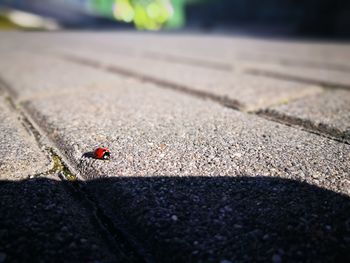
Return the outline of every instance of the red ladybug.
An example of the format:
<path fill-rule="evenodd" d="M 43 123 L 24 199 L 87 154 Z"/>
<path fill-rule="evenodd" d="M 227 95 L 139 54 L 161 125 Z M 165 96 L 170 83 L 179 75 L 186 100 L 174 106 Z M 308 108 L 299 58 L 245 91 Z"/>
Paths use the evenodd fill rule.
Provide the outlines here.
<path fill-rule="evenodd" d="M 94 150 L 94 154 L 93 155 L 95 159 L 101 159 L 106 160 L 110 159 L 110 150 L 106 148 L 99 148 L 101 147 L 98 148 Z"/>

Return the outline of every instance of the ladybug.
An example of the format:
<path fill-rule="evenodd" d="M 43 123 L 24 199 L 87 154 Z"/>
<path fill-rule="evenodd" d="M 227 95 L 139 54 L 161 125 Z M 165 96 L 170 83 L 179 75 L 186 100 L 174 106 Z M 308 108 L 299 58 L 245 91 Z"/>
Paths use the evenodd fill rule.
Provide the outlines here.
<path fill-rule="evenodd" d="M 101 159 L 106 160 L 110 159 L 110 150 L 106 148 L 102 148 L 98 147 L 100 148 L 95 149 L 93 153 L 93 157 L 96 159 Z"/>

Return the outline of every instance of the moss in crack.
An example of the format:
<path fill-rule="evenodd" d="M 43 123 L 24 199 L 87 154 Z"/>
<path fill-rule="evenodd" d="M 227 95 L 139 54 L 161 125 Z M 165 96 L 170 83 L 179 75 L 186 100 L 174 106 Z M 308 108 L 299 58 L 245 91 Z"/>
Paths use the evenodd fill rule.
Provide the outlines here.
<path fill-rule="evenodd" d="M 17 111 L 18 109 L 17 105 L 16 104 L 10 96 L 6 96 L 5 99 L 5 101 L 9 104 L 11 108 Z"/>
<path fill-rule="evenodd" d="M 56 154 L 52 148 L 51 147 L 50 152 L 53 163 L 53 167 L 50 172 L 51 173 L 58 173 L 62 175 L 66 180 L 71 181 L 76 181 L 77 179 L 77 177 L 73 174 L 70 171 L 67 167 L 62 161 L 60 157 Z"/>

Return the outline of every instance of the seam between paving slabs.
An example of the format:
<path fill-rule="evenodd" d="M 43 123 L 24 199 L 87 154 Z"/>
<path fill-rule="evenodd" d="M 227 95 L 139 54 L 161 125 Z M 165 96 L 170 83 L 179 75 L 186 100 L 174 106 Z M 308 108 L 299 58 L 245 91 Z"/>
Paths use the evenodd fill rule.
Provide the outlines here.
<path fill-rule="evenodd" d="M 191 65 L 204 68 L 215 69 L 231 72 L 235 67 L 230 63 L 215 61 L 208 59 L 203 59 L 196 57 L 191 57 L 175 54 L 163 53 L 151 50 L 144 50 L 140 51 L 138 50 L 137 54 L 141 56 L 141 57 L 155 59 L 161 61 L 170 61 L 178 64 L 187 65 Z M 110 50 L 111 46 L 104 43 L 104 48 L 108 48 L 109 51 L 120 54 L 131 53 L 135 57 L 135 48 L 130 49 L 130 47 L 123 45 L 118 44 L 118 49 L 116 49 L 114 44 Z"/>
<path fill-rule="evenodd" d="M 71 172 L 76 170 L 69 163 L 69 161 L 62 155 L 56 146 L 51 140 L 47 138 L 49 141 L 50 146 L 49 151 L 51 152 L 54 164 L 52 171 L 58 172 L 59 178 L 64 182 L 70 181 L 70 184 L 66 184 L 68 190 L 78 196 L 83 202 L 85 207 L 87 207 L 89 211 L 93 211 L 93 219 L 98 225 L 101 230 L 102 230 L 105 237 L 110 243 L 112 248 L 116 248 L 119 252 L 126 251 L 133 254 L 131 259 L 123 253 L 127 261 L 134 262 L 154 262 L 153 258 L 148 253 L 144 251 L 143 247 L 135 241 L 133 237 L 127 232 L 120 228 L 109 219 L 97 203 L 84 188 L 85 180 L 77 172 Z M 24 113 L 27 117 L 28 121 L 36 131 L 39 134 L 44 134 L 39 126 L 38 127 L 28 114 Z"/>
<path fill-rule="evenodd" d="M 55 167 L 55 163 L 53 158 L 51 152 L 48 152 L 47 149 L 46 145 L 42 142 L 42 136 L 36 131 L 23 113 L 17 106 L 12 99 L 7 93 L 5 90 L 5 97 L 4 95 L 5 100 L 10 108 L 11 109 L 16 113 L 19 122 L 28 134 L 34 138 L 34 141 L 40 149 L 43 149 L 45 154 L 44 155 L 50 162 L 52 166 L 52 167 L 42 172 L 28 176 L 28 178 L 33 178 L 47 175 L 51 174 L 55 171 L 56 171 Z"/>
<path fill-rule="evenodd" d="M 103 211 L 103 210 L 85 188 L 86 183 L 85 179 L 81 177 L 74 167 L 60 152 L 58 148 L 54 142 L 47 137 L 51 146 L 50 150 L 52 151 L 55 165 L 59 167 L 59 178 L 63 181 L 70 181 L 69 190 L 77 194 L 87 207 L 93 212 L 95 220 L 100 228 L 104 233 L 109 242 L 113 243 L 113 248 L 117 248 L 119 252 L 126 251 L 132 254 L 132 258 L 128 259 L 128 257 L 123 253 L 128 260 L 126 261 L 135 262 L 154 262 L 152 255 L 145 250 L 142 245 L 135 240 L 132 235 L 118 226 L 122 225 L 121 222 L 114 223 Z M 23 113 L 28 116 L 28 120 L 32 125 L 33 128 L 40 134 L 45 134 L 42 130 L 40 126 L 36 125 L 36 123 L 27 113 Z M 121 245 L 123 249 L 120 248 Z"/>
<path fill-rule="evenodd" d="M 183 56 L 168 54 L 155 52 L 153 51 L 146 51 L 141 53 L 141 57 L 142 56 L 146 58 L 155 59 L 163 61 L 170 61 L 175 63 L 187 65 L 191 65 L 205 68 L 216 69 L 230 72 L 234 70 L 234 66 L 228 63 L 223 63 L 200 59 L 198 58 L 192 58 Z"/>
<path fill-rule="evenodd" d="M 277 122 L 281 124 L 295 128 L 298 128 L 304 131 L 329 139 L 346 144 L 350 144 L 350 140 L 347 138 L 342 136 L 337 130 L 332 128 L 327 125 L 321 126 L 314 125 L 311 121 L 302 119 L 295 117 L 284 115 L 278 114 L 277 112 L 268 110 L 261 110 L 254 113 L 258 116 L 271 121 Z"/>
<path fill-rule="evenodd" d="M 44 148 L 46 153 L 50 158 L 54 166 L 47 171 L 33 176 L 34 177 L 39 177 L 45 175 L 50 175 L 57 173 L 59 177 L 65 185 L 69 192 L 75 194 L 84 204 L 93 215 L 93 219 L 100 229 L 110 245 L 112 249 L 117 249 L 124 257 L 127 262 L 154 262 L 152 255 L 146 251 L 144 249 L 132 236 L 121 228 L 120 228 L 111 220 L 109 218 L 86 190 L 84 190 L 85 180 L 75 173 L 70 172 L 75 170 L 63 156 L 52 141 L 48 138 L 39 126 L 37 126 L 30 116 L 14 102 L 10 96 L 5 96 L 10 105 L 22 119 L 22 124 L 28 132 L 34 136 L 36 142 L 40 147 Z M 9 87 L 7 84 L 5 87 L 6 94 Z M 127 253 L 133 253 L 128 257 L 123 251 Z"/>
<path fill-rule="evenodd" d="M 279 62 L 283 65 L 294 67 L 306 67 L 314 69 L 319 69 L 323 70 L 325 69 L 329 69 L 342 72 L 349 73 L 350 71 L 350 66 L 346 65 L 336 64 L 330 63 L 326 63 L 307 61 L 303 61 L 301 62 L 295 61 L 288 59 L 279 59 L 278 62 Z"/>
<path fill-rule="evenodd" d="M 244 69 L 243 68 L 243 72 L 250 75 L 258 76 L 262 76 L 274 79 L 285 80 L 292 81 L 304 84 L 312 84 L 316 85 L 321 86 L 326 89 L 333 88 L 331 89 L 336 89 L 349 90 L 350 86 L 345 84 L 335 83 L 334 83 L 327 81 L 318 80 L 310 78 L 294 76 L 286 74 L 287 73 L 279 73 L 271 70 L 248 68 L 248 67 Z"/>
<path fill-rule="evenodd" d="M 21 124 L 28 133 L 30 135 L 34 137 L 34 140 L 40 149 L 41 149 L 45 152 L 45 156 L 51 161 L 52 167 L 44 172 L 33 175 L 31 178 L 47 175 L 53 174 L 57 172 L 63 174 L 67 180 L 73 181 L 77 179 L 77 176 L 73 175 L 69 170 L 67 166 L 61 159 L 58 154 L 57 155 L 58 150 L 53 148 L 47 137 L 42 135 L 43 133 L 38 130 L 40 130 L 34 123 L 31 119 L 13 100 L 8 94 L 5 98 L 9 105 L 16 113 L 20 119 L 19 120 Z"/>
<path fill-rule="evenodd" d="M 243 111 L 243 105 L 237 101 L 227 98 L 229 97 L 216 96 L 207 92 L 195 91 L 191 88 L 175 84 L 171 82 L 162 80 L 152 77 L 141 75 L 134 71 L 130 71 L 123 68 L 110 65 L 111 64 L 106 65 L 95 60 L 69 55 L 64 55 L 60 54 L 59 57 L 76 63 L 107 71 L 112 73 L 134 78 L 136 79 L 154 84 L 161 88 L 165 88 L 173 90 L 203 99 L 209 99 L 220 104 L 225 107 L 235 110 Z M 253 111 L 248 111 L 247 113 L 279 123 L 288 126 L 298 129 L 298 128 L 310 133 L 311 133 L 330 139 L 343 143 L 349 144 L 349 142 L 345 139 L 338 137 L 337 133 L 330 129 L 320 129 L 313 125 L 311 125 L 305 121 L 298 122 L 291 118 L 286 118 L 282 119 L 274 114 L 268 114 L 268 110 L 264 109 L 263 110 Z M 330 85 L 326 86 L 324 84 L 320 86 L 323 90 L 332 89 Z M 285 77 L 284 75 L 283 80 L 293 80 L 293 78 Z M 347 88 L 343 88 L 338 85 L 337 88 L 349 90 Z M 303 83 L 311 84 L 306 79 Z M 282 102 L 279 104 L 283 104 L 286 102 Z M 309 94 L 304 97 L 310 96 Z M 273 78 L 273 76 L 268 76 Z"/>
<path fill-rule="evenodd" d="M 305 67 L 315 69 L 329 69 L 344 72 L 350 72 L 350 66 L 342 64 L 334 64 L 334 62 L 328 62 L 326 63 L 322 62 L 318 62 L 307 60 L 300 60 L 296 61 L 289 58 L 276 58 L 274 59 L 271 55 L 265 58 L 263 57 L 258 58 L 250 56 L 244 54 L 240 56 L 239 55 L 239 59 L 243 61 L 258 62 L 262 62 L 267 61 L 273 63 L 277 65 L 279 64 L 292 67 Z"/>
<path fill-rule="evenodd" d="M 5 94 L 3 95 L 7 95 L 10 98 L 12 99 L 14 97 L 18 97 L 16 92 L 10 88 L 7 82 L 0 76 L 0 89 L 2 86 L 2 90 L 3 90 Z M 15 104 L 13 103 L 10 105 L 15 106 Z M 15 109 L 17 108 L 15 107 L 14 107 Z"/>
<path fill-rule="evenodd" d="M 166 61 L 170 61 L 176 63 L 187 65 L 191 65 L 200 67 L 205 68 L 217 69 L 230 72 L 235 69 L 235 65 L 233 63 L 214 61 L 209 58 L 204 59 L 197 57 L 190 57 L 179 54 L 164 53 L 156 51 L 150 50 L 144 50 L 139 52 L 140 56 L 153 59 Z M 306 67 L 316 69 L 330 69 L 343 72 L 350 72 L 350 66 L 340 64 L 336 64 L 329 62 L 328 63 L 309 61 L 310 60 L 295 61 L 288 58 L 280 58 L 274 59 L 270 56 L 267 60 L 271 62 L 276 64 L 280 64 L 293 67 Z M 257 58 L 253 59 L 249 56 L 242 54 L 238 58 L 243 61 L 252 61 L 261 62 L 266 60 L 263 58 Z M 115 45 L 112 51 L 120 53 L 125 54 L 125 52 L 130 52 L 130 47 L 123 46 L 118 44 L 118 50 L 115 49 Z"/>
<path fill-rule="evenodd" d="M 149 76 L 141 75 L 137 72 L 132 70 L 128 70 L 124 68 L 111 65 L 107 65 L 98 61 L 71 55 L 65 55 L 59 54 L 58 57 L 62 58 L 69 61 L 98 69 L 104 70 L 112 73 L 134 78 L 143 82 L 151 83 L 161 87 L 181 92 L 193 96 L 198 97 L 202 99 L 209 99 L 218 103 L 224 106 L 234 109 L 243 110 L 244 106 L 237 100 L 231 99 L 226 96 L 215 95 L 211 93 L 203 91 L 194 90 L 187 86 L 173 83 L 173 82 L 163 80 Z"/>

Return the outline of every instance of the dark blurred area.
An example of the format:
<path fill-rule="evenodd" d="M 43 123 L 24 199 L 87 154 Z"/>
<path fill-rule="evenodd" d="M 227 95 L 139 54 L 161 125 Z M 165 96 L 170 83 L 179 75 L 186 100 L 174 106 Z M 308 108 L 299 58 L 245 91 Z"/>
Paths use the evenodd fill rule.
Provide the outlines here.
<path fill-rule="evenodd" d="M 0 0 L 0 6 L 2 17 L 9 10 L 19 10 L 42 16 L 46 18 L 54 19 L 60 24 L 61 28 L 71 28 L 86 29 L 135 28 L 141 30 L 194 30 L 215 32 L 257 34 L 288 37 L 301 37 L 350 38 L 350 1 L 346 0 L 244 0 Z"/>
<path fill-rule="evenodd" d="M 344 0 L 262 0 L 218 0 L 216 1 L 207 1 L 205 5 L 188 6 L 186 14 L 188 15 L 188 25 L 197 25 L 208 29 L 212 28 L 221 27 L 228 29 L 233 28 L 272 34 L 292 35 L 318 37 L 350 37 L 350 1 Z"/>

